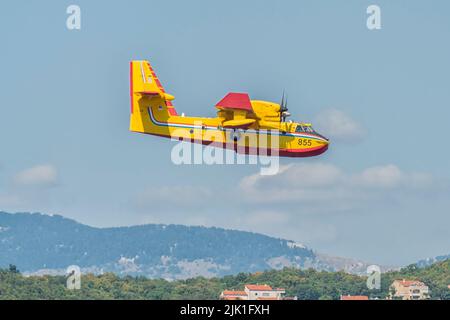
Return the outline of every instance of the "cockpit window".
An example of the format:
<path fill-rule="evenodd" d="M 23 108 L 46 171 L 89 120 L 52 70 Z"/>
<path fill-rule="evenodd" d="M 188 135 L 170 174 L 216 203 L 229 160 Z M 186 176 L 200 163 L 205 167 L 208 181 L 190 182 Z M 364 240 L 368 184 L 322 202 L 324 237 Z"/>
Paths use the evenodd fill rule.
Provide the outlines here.
<path fill-rule="evenodd" d="M 297 125 L 296 130 L 296 132 L 305 132 L 314 133 L 314 131 L 312 127 L 308 126 Z"/>

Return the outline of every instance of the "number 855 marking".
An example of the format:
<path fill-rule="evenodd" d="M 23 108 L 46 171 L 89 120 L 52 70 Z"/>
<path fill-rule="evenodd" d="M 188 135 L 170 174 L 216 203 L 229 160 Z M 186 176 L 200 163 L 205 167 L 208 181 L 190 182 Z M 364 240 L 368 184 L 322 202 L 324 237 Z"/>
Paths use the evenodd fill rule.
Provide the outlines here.
<path fill-rule="evenodd" d="M 302 146 L 310 146 L 312 145 L 312 141 L 309 139 L 299 139 L 298 142 L 299 145 Z"/>

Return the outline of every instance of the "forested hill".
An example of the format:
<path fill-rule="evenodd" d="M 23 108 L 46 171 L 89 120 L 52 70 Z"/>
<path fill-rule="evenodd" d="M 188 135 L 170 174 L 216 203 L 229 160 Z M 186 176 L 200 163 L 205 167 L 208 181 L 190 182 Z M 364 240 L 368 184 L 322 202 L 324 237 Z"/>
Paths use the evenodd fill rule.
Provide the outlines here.
<path fill-rule="evenodd" d="M 24 277 L 12 266 L 8 269 L 0 271 L 0 300 L 5 299 L 218 299 L 221 291 L 225 289 L 236 289 L 241 290 L 245 284 L 251 283 L 268 284 L 274 287 L 285 287 L 287 296 L 296 296 L 300 299 L 314 300 L 319 299 L 338 299 L 342 295 L 366 295 L 372 298 L 383 299 L 388 296 L 390 284 L 396 279 L 422 280 L 429 287 L 432 299 L 450 299 L 450 291 L 447 286 L 450 282 L 450 259 L 421 269 L 414 264 L 399 271 L 381 274 L 381 290 L 369 290 L 366 285 L 366 277 L 348 274 L 341 272 L 321 272 L 310 269 L 302 270 L 290 268 L 254 273 L 241 273 L 237 275 L 208 279 L 201 277 L 185 280 L 169 281 L 158 279 L 150 279 L 142 277 L 119 277 L 112 273 L 95 276 L 91 274 L 81 276 L 81 290 L 67 290 L 66 285 L 66 278 L 62 276 L 42 276 Z"/>
<path fill-rule="evenodd" d="M 0 212 L 0 267 L 6 267 L 10 264 L 16 265 L 23 272 L 64 273 L 66 268 L 71 265 L 79 265 L 84 272 L 100 273 L 105 272 L 114 272 L 120 275 L 142 275 L 152 278 L 188 278 L 200 275 L 208 277 L 286 267 L 303 267 L 318 264 L 315 254 L 309 249 L 289 241 L 254 233 L 213 228 L 172 225 L 158 225 L 154 224 L 129 227 L 107 228 L 94 228 L 63 217 L 24 213 L 12 214 Z"/>

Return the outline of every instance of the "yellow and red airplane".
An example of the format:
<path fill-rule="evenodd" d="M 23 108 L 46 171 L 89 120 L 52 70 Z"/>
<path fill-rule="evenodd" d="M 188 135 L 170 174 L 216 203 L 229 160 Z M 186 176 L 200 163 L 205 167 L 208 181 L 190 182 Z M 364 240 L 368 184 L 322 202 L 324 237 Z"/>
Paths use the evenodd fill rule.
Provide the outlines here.
<path fill-rule="evenodd" d="M 131 61 L 130 66 L 130 86 L 131 104 L 130 131 L 148 134 L 223 148 L 231 148 L 240 153 L 274 155 L 289 157 L 307 157 L 319 155 L 328 150 L 329 140 L 318 133 L 307 123 L 285 122 L 288 115 L 287 102 L 283 95 L 281 104 L 257 100 L 250 100 L 247 93 L 229 93 L 220 101 L 216 104 L 217 112 L 217 117 L 213 118 L 199 117 L 190 117 L 178 114 L 172 103 L 174 96 L 166 93 L 153 69 L 148 61 Z"/>

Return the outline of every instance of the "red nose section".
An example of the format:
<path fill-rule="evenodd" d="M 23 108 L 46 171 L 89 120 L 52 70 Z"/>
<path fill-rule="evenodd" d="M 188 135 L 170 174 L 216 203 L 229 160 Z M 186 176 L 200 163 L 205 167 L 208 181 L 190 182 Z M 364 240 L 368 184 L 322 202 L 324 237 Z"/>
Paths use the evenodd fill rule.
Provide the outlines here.
<path fill-rule="evenodd" d="M 305 150 L 291 149 L 280 149 L 279 154 L 280 156 L 285 157 L 308 157 L 317 156 L 321 154 L 322 154 L 328 150 L 328 144 L 323 146 L 322 146 Z"/>
<path fill-rule="evenodd" d="M 327 151 L 328 145 L 318 147 L 305 150 L 293 149 L 278 149 L 280 150 L 272 149 L 261 149 L 249 148 L 247 147 L 242 150 L 238 149 L 236 144 L 234 144 L 233 148 L 237 153 L 244 154 L 248 154 L 257 155 L 257 154 L 266 156 L 293 157 L 310 157 L 317 156 Z M 227 148 L 227 146 L 223 145 L 221 147 Z"/>

